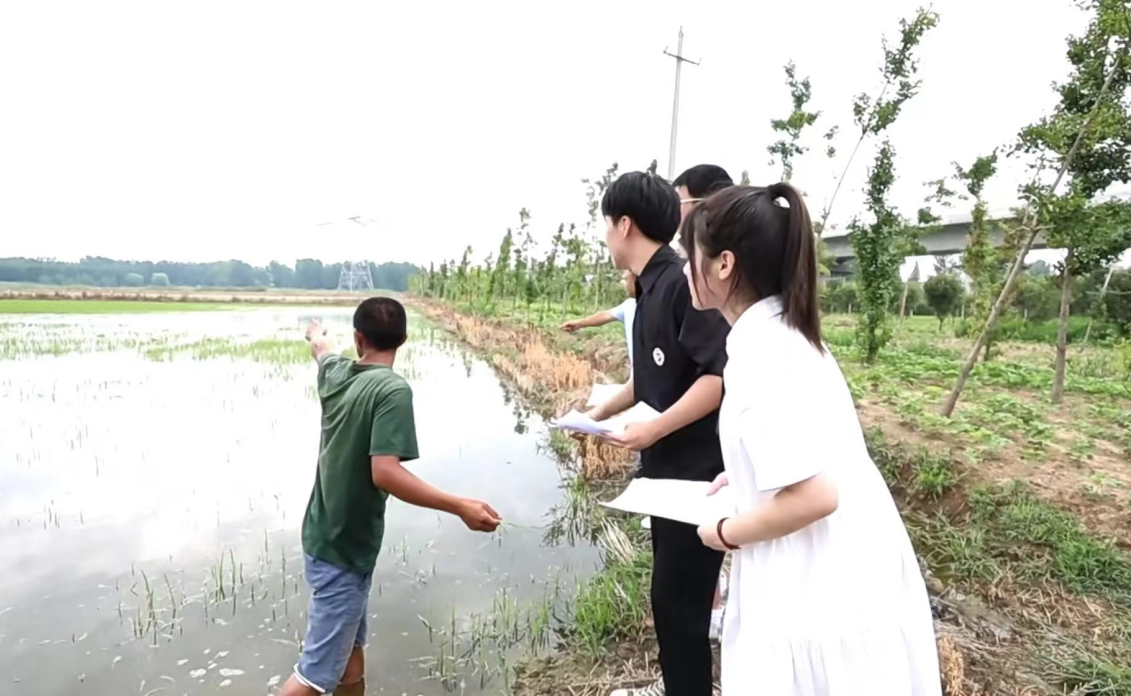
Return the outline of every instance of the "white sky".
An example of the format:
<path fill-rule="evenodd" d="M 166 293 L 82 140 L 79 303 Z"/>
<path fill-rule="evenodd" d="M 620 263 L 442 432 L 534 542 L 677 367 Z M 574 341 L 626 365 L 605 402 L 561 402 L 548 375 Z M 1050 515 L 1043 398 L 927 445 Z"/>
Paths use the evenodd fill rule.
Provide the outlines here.
<path fill-rule="evenodd" d="M 686 55 L 703 63 L 683 70 L 677 170 L 702 162 L 722 164 L 736 180 L 748 168 L 755 183 L 777 178 L 779 169 L 767 167 L 770 121 L 791 109 L 781 66 L 791 57 L 813 82 L 813 107 L 825 112 L 809 134 L 814 153 L 824 149 L 819 136 L 835 123 L 841 126 L 839 165 L 816 153 L 797 163 L 794 179 L 818 211 L 852 145 L 851 98 L 877 88 L 881 33 L 895 37 L 900 16 L 910 16 L 920 0 L 752 2 L 682 2 L 460 3 L 101 2 L 8 2 L 0 4 L 0 256 L 46 256 L 72 260 L 88 254 L 137 259 L 284 261 L 302 257 L 427 261 L 457 257 L 469 243 L 481 259 L 494 249 L 523 206 L 532 210 L 535 238 L 547 239 L 560 221 L 585 221 L 584 177 L 598 177 L 613 160 L 624 170 L 645 168 L 654 157 L 666 173 L 673 83 L 673 61 L 661 55 L 684 25 Z M 1065 75 L 1064 37 L 1084 24 L 1070 0 L 938 0 L 941 25 L 927 36 L 920 52 L 923 87 L 890 134 L 897 151 L 895 200 L 909 217 L 920 206 L 925 183 L 1005 142 L 1056 103 L 1049 83 Z M 832 217 L 840 227 L 861 208 L 859 186 L 875 150 L 873 142 L 861 149 Z M 987 189 L 992 208 L 1010 207 L 1025 170 L 1007 166 Z M 379 222 L 368 228 L 337 224 L 338 236 L 314 225 L 356 215 Z"/>

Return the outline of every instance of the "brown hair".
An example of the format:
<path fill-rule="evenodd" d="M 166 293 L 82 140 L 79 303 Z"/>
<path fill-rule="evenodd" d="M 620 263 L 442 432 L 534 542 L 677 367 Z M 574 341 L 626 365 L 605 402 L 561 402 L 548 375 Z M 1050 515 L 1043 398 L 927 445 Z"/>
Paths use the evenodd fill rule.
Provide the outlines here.
<path fill-rule="evenodd" d="M 782 297 L 782 315 L 787 324 L 801 333 L 818 351 L 825 352 L 821 341 L 818 302 L 815 239 L 809 214 L 800 194 L 788 183 L 779 183 L 766 187 L 734 186 L 715 193 L 693 209 L 681 227 L 680 242 L 687 254 L 694 281 L 698 282 L 696 246 L 711 260 L 728 250 L 735 256 L 736 264 L 730 292 L 749 296 L 756 301 L 777 295 Z M 788 207 L 777 204 L 779 199 L 784 200 Z"/>

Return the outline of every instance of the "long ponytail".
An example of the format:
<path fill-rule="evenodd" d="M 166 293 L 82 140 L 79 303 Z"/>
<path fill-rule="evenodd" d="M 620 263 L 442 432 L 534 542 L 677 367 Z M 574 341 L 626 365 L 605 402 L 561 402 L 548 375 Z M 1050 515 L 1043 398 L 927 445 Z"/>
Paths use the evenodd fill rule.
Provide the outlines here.
<path fill-rule="evenodd" d="M 802 334 L 820 353 L 825 351 L 821 338 L 817 291 L 816 246 L 810 217 L 804 202 L 798 191 L 786 182 L 766 187 L 734 186 L 716 193 L 694 208 L 683 223 L 680 240 L 690 260 L 693 279 L 697 276 L 696 245 L 712 260 L 725 250 L 730 250 L 736 258 L 736 271 L 730 291 L 758 301 L 779 294 L 782 299 L 782 315 L 787 324 Z"/>
<path fill-rule="evenodd" d="M 802 333 L 819 350 L 823 351 L 820 335 L 820 323 L 818 299 L 818 284 L 815 237 L 807 208 L 798 191 L 788 183 L 779 183 L 768 187 L 767 192 L 775 202 L 780 198 L 787 203 L 789 211 L 782 258 L 781 289 L 784 316 L 788 324 Z"/>

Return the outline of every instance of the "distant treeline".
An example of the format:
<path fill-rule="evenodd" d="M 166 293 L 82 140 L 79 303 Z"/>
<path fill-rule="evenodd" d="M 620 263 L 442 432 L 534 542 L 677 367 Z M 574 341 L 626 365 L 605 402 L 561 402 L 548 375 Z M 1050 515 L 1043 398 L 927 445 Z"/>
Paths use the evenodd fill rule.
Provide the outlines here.
<path fill-rule="evenodd" d="M 338 287 L 342 263 L 325 264 L 317 259 L 299 259 L 293 267 L 273 261 L 265 267 L 259 267 L 237 260 L 202 263 L 123 261 L 100 257 L 87 257 L 77 262 L 65 262 L 48 259 L 0 258 L 0 282 L 57 285 L 75 285 L 105 287 L 133 287 L 150 286 L 262 288 L 334 289 Z M 390 262 L 381 264 L 369 263 L 374 288 L 400 291 L 408 290 L 410 278 L 421 270 L 410 263 Z"/>

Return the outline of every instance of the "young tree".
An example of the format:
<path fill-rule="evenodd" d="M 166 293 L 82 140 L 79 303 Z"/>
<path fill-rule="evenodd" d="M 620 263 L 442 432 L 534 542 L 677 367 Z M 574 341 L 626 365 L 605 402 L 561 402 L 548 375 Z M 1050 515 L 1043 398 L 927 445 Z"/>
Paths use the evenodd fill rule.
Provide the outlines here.
<path fill-rule="evenodd" d="M 868 226 L 855 219 L 850 225 L 849 238 L 856 256 L 862 313 L 858 326 L 858 338 L 867 363 L 874 362 L 880 350 L 890 340 L 892 332 L 888 316 L 890 308 L 898 292 L 900 283 L 899 269 L 904 257 L 900 254 L 900 238 L 907 226 L 886 199 L 894 180 L 893 157 L 894 152 L 889 142 L 885 141 L 869 174 L 866 205 L 874 220 Z"/>
<path fill-rule="evenodd" d="M 1062 403 L 1066 368 L 1068 318 L 1072 297 L 1071 289 L 1073 275 L 1083 276 L 1098 270 L 1115 261 L 1131 244 L 1131 206 L 1122 201 L 1112 201 L 1096 204 L 1090 203 L 1090 196 L 1080 179 L 1075 179 L 1068 193 L 1058 198 L 1055 205 L 1050 208 L 1048 237 L 1050 246 L 1067 249 L 1066 257 L 1061 265 L 1061 296 L 1052 401 L 1057 404 Z M 1125 182 L 1131 178 L 1131 160 L 1124 171 L 1116 180 Z M 1126 146 L 1131 148 L 1131 119 L 1127 119 Z"/>
<path fill-rule="evenodd" d="M 984 343 L 995 328 L 1002 311 L 1008 306 L 1013 287 L 1036 236 L 1049 227 L 1046 223 L 1062 205 L 1056 193 L 1067 175 L 1072 174 L 1073 186 L 1068 198 L 1083 196 L 1088 200 L 1126 173 L 1128 158 L 1126 106 L 1124 102 L 1131 73 L 1131 18 L 1123 0 L 1081 0 L 1080 4 L 1094 13 L 1083 36 L 1068 38 L 1068 56 L 1072 69 L 1069 79 L 1056 87 L 1061 99 L 1054 113 L 1022 131 L 1019 147 L 1024 151 L 1039 155 L 1042 169 L 1046 161 L 1058 166 L 1055 178 L 1050 184 L 1043 184 L 1039 176 L 1021 191 L 1027 207 L 1020 217 L 1022 241 L 998 298 L 942 409 L 944 417 L 952 414 Z"/>
<path fill-rule="evenodd" d="M 911 231 L 887 200 L 894 178 L 893 149 L 886 139 L 881 145 L 869 174 L 866 190 L 866 204 L 873 221 L 867 225 L 855 219 L 851 224 L 849 238 L 857 258 L 863 312 L 858 331 L 866 362 L 872 363 L 890 338 L 889 309 L 900 284 L 899 269 L 904 257 L 900 254 L 908 247 L 907 234 Z M 918 92 L 921 82 L 916 79 L 917 61 L 913 53 L 925 33 L 938 23 L 938 15 L 931 11 L 921 9 L 912 21 L 901 20 L 901 37 L 899 46 L 892 48 L 884 41 L 884 64 L 881 71 L 885 81 L 879 96 L 873 100 L 868 94 L 859 94 L 853 103 L 854 120 L 861 132 L 853 155 L 867 136 L 879 136 L 896 121 L 904 104 Z M 821 224 L 822 230 L 832 205 L 831 200 Z M 888 91 L 894 85 L 895 96 L 887 97 Z"/>
<path fill-rule="evenodd" d="M 924 206 L 920 208 L 917 214 L 917 226 L 909 228 L 899 241 L 900 253 L 904 258 L 923 254 L 925 250 L 919 240 L 923 237 L 941 229 L 940 223 L 942 218 L 933 211 L 932 205 L 950 206 L 949 199 L 954 196 L 954 192 L 947 188 L 945 178 L 925 183 L 930 188 L 930 192 L 926 197 Z M 904 318 L 912 285 L 920 281 L 918 261 L 916 263 L 908 281 L 903 283 L 898 311 L 900 320 Z M 917 304 L 912 303 L 912 313 Z"/>
<path fill-rule="evenodd" d="M 851 313 L 858 301 L 858 295 L 856 283 L 852 281 L 845 281 L 833 285 L 829 293 L 828 300 L 834 312 Z"/>
<path fill-rule="evenodd" d="M 1056 315 L 1059 299 L 1059 293 L 1052 289 L 1049 276 L 1035 275 L 1030 270 L 1021 275 L 1016 284 L 1013 306 L 1021 313 L 1023 319 L 1027 321 L 1044 321 Z"/>
<path fill-rule="evenodd" d="M 507 280 L 510 273 L 510 264 L 513 245 L 513 233 L 509 227 L 500 245 L 499 253 L 490 277 L 487 296 L 490 303 L 494 303 L 496 296 L 506 297 Z"/>
<path fill-rule="evenodd" d="M 811 97 L 811 85 L 808 77 L 798 80 L 796 76 L 796 66 L 792 60 L 785 65 L 786 83 L 790 90 L 793 107 L 792 111 L 786 119 L 772 119 L 770 128 L 783 136 L 779 140 L 766 148 L 771 155 L 770 166 L 780 162 L 782 167 L 781 181 L 791 181 L 793 171 L 793 158 L 802 155 L 809 149 L 799 144 L 802 132 L 805 128 L 814 124 L 820 116 L 820 112 L 807 112 L 805 108 Z"/>
<path fill-rule="evenodd" d="M 451 266 L 455 263 L 447 261 L 443 261 L 440 266 L 439 273 L 439 292 L 436 296 L 440 299 L 446 299 L 449 283 L 449 274 Z"/>
<path fill-rule="evenodd" d="M 473 252 L 472 246 L 467 246 L 464 251 L 456 271 L 456 282 L 458 291 L 462 293 L 467 301 L 470 301 L 470 278 L 469 274 L 470 256 Z"/>
<path fill-rule="evenodd" d="M 954 163 L 956 178 L 966 188 L 967 194 L 963 199 L 973 199 L 974 204 L 972 209 L 966 248 L 962 255 L 963 268 L 972 281 L 973 294 L 970 317 L 976 326 L 984 325 L 1003 282 L 1009 261 L 1016 249 L 1005 239 L 1001 247 L 995 247 L 990 223 L 987 219 L 987 205 L 982 196 L 986 183 L 996 174 L 997 154 L 996 149 L 991 155 L 978 157 L 968 169 L 964 169 L 959 163 Z M 989 359 L 994 336 L 990 334 L 985 342 L 984 361 Z"/>
<path fill-rule="evenodd" d="M 168 275 L 163 272 L 154 272 L 150 278 L 150 285 L 158 287 L 167 287 L 171 284 Z"/>
<path fill-rule="evenodd" d="M 926 301 L 939 321 L 939 331 L 941 332 L 946 318 L 955 316 L 957 312 L 962 305 L 965 297 L 965 288 L 961 280 L 957 276 L 950 274 L 939 274 L 931 277 L 923 286 Z"/>
<path fill-rule="evenodd" d="M 877 135 L 887 129 L 898 117 L 904 104 L 918 92 L 922 82 L 915 79 L 918 63 L 914 53 L 926 32 L 935 27 L 939 20 L 938 14 L 927 8 L 920 8 L 910 22 L 905 19 L 900 20 L 900 40 L 898 46 L 890 46 L 885 36 L 883 42 L 884 62 L 880 72 L 884 80 L 876 99 L 865 93 L 858 94 L 853 103 L 854 120 L 859 130 L 857 141 L 844 167 L 830 200 L 823 208 L 820 221 L 816 225 L 819 236 L 825 230 L 839 191 L 855 157 L 864 141 L 870 136 Z M 835 127 L 826 134 L 826 139 L 829 143 L 826 153 L 830 159 L 836 156 L 836 149 L 832 143 L 837 134 Z M 893 89 L 896 95 L 888 97 L 888 92 Z"/>
<path fill-rule="evenodd" d="M 518 232 L 520 241 L 518 247 L 514 253 L 513 275 L 510 284 L 512 291 L 512 311 L 516 305 L 520 296 L 525 296 L 527 291 L 527 278 L 529 274 L 529 266 L 533 261 L 530 257 L 533 241 L 529 228 L 530 212 L 524 208 L 519 211 L 520 223 Z"/>
<path fill-rule="evenodd" d="M 569 233 L 565 241 L 566 265 L 566 281 L 565 285 L 566 295 L 563 302 L 563 316 L 568 311 L 573 311 L 581 297 L 587 268 L 587 246 L 574 224 L 570 224 Z"/>
<path fill-rule="evenodd" d="M 598 213 L 600 209 L 600 202 L 605 190 L 616 178 L 619 167 L 615 161 L 604 173 L 601 178 L 595 181 L 583 178 L 582 183 L 586 185 L 586 193 L 588 208 L 588 219 L 585 226 L 585 233 L 595 246 L 592 289 L 592 298 L 598 307 L 602 304 L 604 293 L 606 272 L 612 269 L 611 258 L 607 264 L 604 260 L 607 254 L 598 223 Z M 658 160 L 653 159 L 646 171 L 655 176 L 658 166 Z"/>

